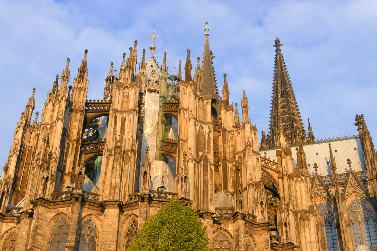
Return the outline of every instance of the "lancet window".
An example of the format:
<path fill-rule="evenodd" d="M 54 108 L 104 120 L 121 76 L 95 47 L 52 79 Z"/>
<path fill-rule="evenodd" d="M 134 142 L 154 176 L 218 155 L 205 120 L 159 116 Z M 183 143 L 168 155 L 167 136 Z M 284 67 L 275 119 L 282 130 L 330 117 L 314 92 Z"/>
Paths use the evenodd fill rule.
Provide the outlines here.
<path fill-rule="evenodd" d="M 50 242 L 50 251 L 64 251 L 65 249 L 67 239 L 68 231 L 68 226 L 67 221 L 66 223 L 64 219 L 61 219 L 56 227 L 54 228 Z"/>
<path fill-rule="evenodd" d="M 178 122 L 176 118 L 170 115 L 170 116 L 165 117 L 165 123 L 164 125 L 165 129 L 164 134 L 164 138 L 175 140 L 179 139 L 178 138 Z"/>
<path fill-rule="evenodd" d="M 214 237 L 213 244 L 213 248 L 216 250 L 230 251 L 232 247 L 231 243 L 228 238 L 224 233 L 219 233 Z"/>
<path fill-rule="evenodd" d="M 124 243 L 125 249 L 129 247 L 133 240 L 136 238 L 137 234 L 138 227 L 137 220 L 135 219 L 133 219 L 130 224 L 127 228 L 126 233 L 125 231 L 124 241 L 125 239 Z"/>
<path fill-rule="evenodd" d="M 102 156 L 95 156 L 86 162 L 85 169 L 85 175 L 96 185 L 98 184 L 101 171 L 102 163 Z"/>
<path fill-rule="evenodd" d="M 360 244 L 364 244 L 371 249 L 377 249 L 377 244 L 376 219 L 366 204 L 362 200 L 356 199 L 349 204 L 348 209 L 348 215 L 351 225 L 351 230 L 354 247 L 356 249 Z"/>
<path fill-rule="evenodd" d="M 339 250 L 338 245 L 338 240 L 337 233 L 335 227 L 335 218 L 333 212 L 327 204 L 323 203 L 318 204 L 319 219 L 322 235 L 321 237 L 323 241 L 324 247 L 327 250 Z"/>
<path fill-rule="evenodd" d="M 92 221 L 93 220 L 86 221 L 88 222 L 83 223 L 81 230 L 79 246 L 79 251 L 94 251 L 98 250 L 96 248 L 97 243 L 96 243 L 98 235 L 95 227 Z"/>
<path fill-rule="evenodd" d="M 15 249 L 15 244 L 17 235 L 16 233 L 12 233 L 8 235 L 3 244 L 2 250 L 5 251 L 14 251 Z"/>

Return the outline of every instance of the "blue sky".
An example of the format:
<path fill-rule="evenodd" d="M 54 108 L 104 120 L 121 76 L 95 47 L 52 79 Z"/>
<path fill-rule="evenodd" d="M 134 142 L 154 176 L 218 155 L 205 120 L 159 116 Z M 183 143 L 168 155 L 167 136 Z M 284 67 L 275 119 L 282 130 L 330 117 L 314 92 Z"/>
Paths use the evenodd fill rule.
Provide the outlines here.
<path fill-rule="evenodd" d="M 36 111 L 40 112 L 57 74 L 61 75 L 69 56 L 70 60 L 71 85 L 83 57 L 84 50 L 88 49 L 89 88 L 88 99 L 101 99 L 105 73 L 113 61 L 117 69 L 121 65 L 123 52 L 128 52 L 134 41 L 138 40 L 138 60 L 140 64 L 143 48 L 147 50 L 151 42 L 148 38 L 154 31 L 161 36 L 156 40 L 158 62 L 162 62 L 163 52 L 167 50 L 167 66 L 178 68 L 179 60 L 185 61 L 187 48 L 191 49 L 192 66 L 196 67 L 196 57 L 202 57 L 204 41 L 204 22 L 209 22 L 210 46 L 215 56 L 213 61 L 220 92 L 222 88 L 223 73 L 227 73 L 231 101 L 240 105 L 243 89 L 249 100 L 249 116 L 260 132 L 263 124 L 267 134 L 269 119 L 275 50 L 272 46 L 276 37 L 280 38 L 284 57 L 304 123 L 309 117 L 316 139 L 357 133 L 354 119 L 357 113 L 364 114 L 376 147 L 377 129 L 377 4 L 375 0 L 260 1 L 256 0 L 240 1 L 120 1 L 116 0 L 102 1 L 53 1 L 49 0 L 23 1 L 0 1 L 0 68 L 1 90 L 0 97 L 1 113 L 3 120 L 0 124 L 2 135 L 0 146 L 0 170 L 4 166 L 13 140 L 14 129 L 32 92 L 32 87 L 36 87 Z"/>

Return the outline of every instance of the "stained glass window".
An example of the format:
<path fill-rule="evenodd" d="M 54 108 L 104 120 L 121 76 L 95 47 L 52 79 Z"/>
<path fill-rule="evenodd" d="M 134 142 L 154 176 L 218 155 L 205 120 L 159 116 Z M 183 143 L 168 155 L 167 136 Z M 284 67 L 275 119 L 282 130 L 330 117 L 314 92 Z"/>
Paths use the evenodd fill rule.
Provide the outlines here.
<path fill-rule="evenodd" d="M 217 234 L 213 241 L 213 247 L 215 250 L 219 250 L 230 251 L 231 249 L 231 244 L 228 238 L 222 233 L 218 233 L 220 234 Z"/>
<path fill-rule="evenodd" d="M 348 215 L 351 225 L 351 230 L 354 247 L 355 249 L 361 244 L 365 245 L 371 249 L 376 250 L 377 246 L 376 221 L 371 212 L 365 203 L 361 200 L 355 199 L 348 207 Z"/>
<path fill-rule="evenodd" d="M 93 223 L 92 224 L 92 220 L 87 221 L 89 222 L 84 223 L 82 227 L 81 232 L 79 243 L 79 251 L 96 251 L 96 246 L 97 232 Z"/>
<path fill-rule="evenodd" d="M 327 248 L 327 250 L 337 251 L 339 250 L 338 245 L 338 240 L 337 233 L 335 227 L 335 220 L 333 212 L 330 207 L 323 203 L 318 204 L 319 219 L 321 227 L 322 234 L 323 234 L 322 238 L 324 242 L 324 248 Z"/>
<path fill-rule="evenodd" d="M 125 242 L 124 240 L 125 245 L 125 249 L 129 247 L 129 246 L 135 238 L 137 235 L 137 228 L 138 230 L 137 220 L 135 219 L 133 219 L 126 231 L 125 234 Z"/>
<path fill-rule="evenodd" d="M 64 251 L 65 249 L 67 239 L 68 229 L 68 224 L 63 220 L 65 219 L 61 219 L 56 227 L 54 228 L 50 242 L 50 251 Z"/>

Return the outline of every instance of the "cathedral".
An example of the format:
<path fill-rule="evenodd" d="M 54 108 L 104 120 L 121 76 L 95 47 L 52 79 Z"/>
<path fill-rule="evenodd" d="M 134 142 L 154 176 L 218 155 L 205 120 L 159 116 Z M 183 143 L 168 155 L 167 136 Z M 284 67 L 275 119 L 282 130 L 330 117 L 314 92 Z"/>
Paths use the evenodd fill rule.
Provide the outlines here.
<path fill-rule="evenodd" d="M 154 55 L 156 34 L 152 36 L 151 53 L 137 53 L 137 40 L 128 55 L 124 53 L 121 67 L 117 70 L 112 63 L 105 80 L 102 100 L 92 100 L 88 96 L 87 49 L 76 76 L 70 85 L 69 58 L 61 76 L 56 77 L 39 118 L 35 108 L 34 89 L 15 129 L 14 138 L 0 181 L 0 250 L 57 251 L 106 251 L 125 250 L 136 236 L 138 229 L 167 202 L 174 197 L 178 197 L 184 206 L 190 204 L 207 230 L 213 250 L 253 251 L 276 250 L 320 251 L 325 250 L 377 250 L 377 154 L 363 115 L 354 116 L 358 133 L 351 136 L 316 139 L 309 121 L 307 131 L 303 123 L 281 49 L 282 45 L 277 37 L 274 43 L 275 56 L 273 88 L 269 131 L 260 133 L 249 117 L 249 101 L 243 91 L 240 106 L 229 101 L 228 81 L 224 73 L 221 94 L 217 85 L 212 61 L 214 57 L 210 49 L 209 30 L 206 24 L 203 57 L 196 57 L 194 73 L 189 48 L 182 73 L 180 61 L 178 71 L 174 72 L 167 67 L 165 51 L 161 66 Z"/>

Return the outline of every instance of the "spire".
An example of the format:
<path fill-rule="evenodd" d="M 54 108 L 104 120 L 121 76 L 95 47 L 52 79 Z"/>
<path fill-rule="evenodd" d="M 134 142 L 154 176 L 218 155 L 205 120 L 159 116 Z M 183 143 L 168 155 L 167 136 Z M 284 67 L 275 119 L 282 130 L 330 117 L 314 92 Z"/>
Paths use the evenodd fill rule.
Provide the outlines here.
<path fill-rule="evenodd" d="M 56 80 L 54 82 L 51 94 L 54 95 L 58 92 L 58 82 L 59 76 L 57 73 L 56 78 Z"/>
<path fill-rule="evenodd" d="M 166 54 L 167 54 L 165 50 L 164 54 L 163 65 L 163 72 L 167 73 L 166 58 Z"/>
<path fill-rule="evenodd" d="M 65 90 L 67 87 L 68 82 L 70 78 L 69 64 L 70 60 L 71 59 L 67 58 L 67 62 L 66 67 L 63 71 L 62 75 L 61 76 L 61 83 L 60 90 Z"/>
<path fill-rule="evenodd" d="M 243 99 L 242 97 L 241 102 L 243 117 L 243 123 L 245 123 L 249 122 L 248 109 L 248 100 L 245 93 L 245 90 L 243 90 Z"/>
<path fill-rule="evenodd" d="M 267 141 L 266 136 L 263 125 L 262 126 L 262 133 L 261 146 L 262 148 L 266 148 L 267 146 Z"/>
<path fill-rule="evenodd" d="M 356 122 L 355 125 L 358 126 L 359 135 L 359 139 L 361 142 L 363 150 L 363 154 L 366 170 L 367 168 L 367 174 L 369 182 L 368 187 L 369 185 L 369 191 L 371 196 L 377 198 L 377 153 L 374 147 L 373 141 L 370 133 L 367 127 L 363 114 L 359 115 L 357 114 L 355 118 Z"/>
<path fill-rule="evenodd" d="M 332 149 L 331 147 L 331 143 L 329 143 L 329 155 L 330 153 L 329 162 L 330 168 L 332 172 L 333 182 L 334 183 L 336 184 L 338 181 L 337 174 L 335 158 L 333 155 Z"/>
<path fill-rule="evenodd" d="M 145 60 L 145 49 L 143 49 L 143 54 L 141 66 L 142 69 L 145 69 L 146 65 Z"/>
<path fill-rule="evenodd" d="M 276 52 L 274 71 L 274 79 L 272 97 L 269 134 L 273 145 L 278 145 L 278 142 L 274 142 L 279 139 L 279 123 L 280 125 L 279 117 L 282 121 L 283 131 L 286 141 L 296 144 L 299 139 L 304 141 L 305 132 L 298 107 L 292 87 L 292 86 L 280 48 L 281 47 L 280 40 L 276 38 L 274 47 Z"/>
<path fill-rule="evenodd" d="M 197 66 L 195 72 L 195 91 L 198 92 L 202 90 L 201 84 L 202 80 L 202 72 L 200 66 L 200 57 L 197 57 Z"/>
<path fill-rule="evenodd" d="M 124 51 L 123 56 L 123 60 L 121 68 L 123 70 L 125 67 L 125 60 L 126 54 Z"/>
<path fill-rule="evenodd" d="M 223 93 L 223 102 L 225 105 L 229 105 L 229 93 L 228 84 L 226 80 L 226 78 L 227 74 L 225 73 L 223 74 L 224 78 L 224 82 L 222 91 Z"/>
<path fill-rule="evenodd" d="M 88 71 L 87 66 L 87 55 L 88 51 L 86 48 L 85 52 L 84 59 L 83 57 L 82 63 L 78 70 L 77 80 L 79 83 L 83 83 L 87 78 Z"/>
<path fill-rule="evenodd" d="M 210 37 L 208 33 L 209 29 L 207 26 L 209 22 L 206 22 L 206 28 L 203 30 L 207 33 L 205 33 L 205 39 L 203 55 L 202 68 L 202 93 L 205 95 L 212 95 L 212 97 L 218 99 L 216 92 L 217 92 L 216 83 L 214 72 L 214 68 L 213 65 L 212 60 L 214 57 L 211 50 L 210 50 L 208 37 Z"/>
<path fill-rule="evenodd" d="M 308 142 L 314 143 L 315 141 L 315 139 L 312 128 L 310 124 L 309 117 L 308 119 Z"/>
<path fill-rule="evenodd" d="M 37 111 L 35 114 L 35 119 L 33 123 L 33 125 L 37 125 L 38 121 L 39 112 Z"/>
<path fill-rule="evenodd" d="M 299 147 L 297 149 L 297 164 L 298 170 L 309 173 L 308 172 L 305 156 L 305 153 L 303 148 L 302 141 L 299 141 Z"/>
<path fill-rule="evenodd" d="M 114 75 L 113 74 L 113 62 L 111 62 L 110 70 L 108 74 L 108 76 Z"/>
<path fill-rule="evenodd" d="M 182 78 L 181 71 L 181 60 L 179 60 L 179 70 L 178 77 L 181 81 Z"/>
<path fill-rule="evenodd" d="M 188 47 L 187 51 L 187 55 L 185 67 L 185 81 L 191 81 L 192 79 L 191 73 L 192 69 L 192 65 L 190 57 L 190 50 Z"/>
<path fill-rule="evenodd" d="M 240 119 L 238 109 L 238 105 L 236 102 L 235 107 L 235 115 L 234 122 L 236 127 L 240 125 Z"/>
<path fill-rule="evenodd" d="M 36 88 L 33 88 L 32 96 L 30 97 L 26 106 L 26 110 L 30 110 L 28 109 L 34 110 L 35 104 L 35 92 Z"/>

